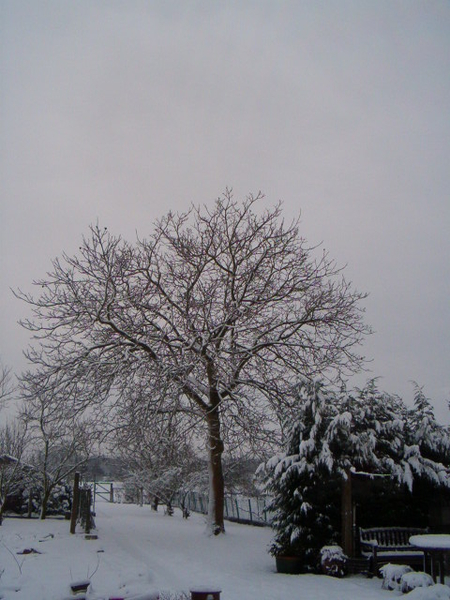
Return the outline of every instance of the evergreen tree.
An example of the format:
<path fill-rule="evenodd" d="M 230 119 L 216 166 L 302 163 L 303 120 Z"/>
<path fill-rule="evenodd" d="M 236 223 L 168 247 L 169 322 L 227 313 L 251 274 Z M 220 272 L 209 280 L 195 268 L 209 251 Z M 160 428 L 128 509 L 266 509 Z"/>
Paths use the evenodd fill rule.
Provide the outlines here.
<path fill-rule="evenodd" d="M 340 491 L 342 483 L 351 471 L 385 475 L 397 486 L 412 491 L 414 481 L 436 488 L 450 488 L 450 480 L 447 466 L 449 462 L 449 429 L 437 423 L 430 403 L 416 387 L 416 409 L 409 409 L 400 398 L 378 390 L 374 379 L 362 389 L 357 389 L 350 393 L 344 388 L 337 392 L 326 388 L 321 382 L 302 381 L 295 390 L 298 402 L 298 412 L 287 437 L 286 452 L 275 456 L 258 470 L 264 475 L 267 491 L 274 497 L 270 509 L 274 514 L 273 525 L 275 537 L 270 550 L 273 555 L 292 554 L 302 556 L 305 566 L 313 569 L 317 567 L 320 549 L 323 545 L 339 542 L 340 528 Z"/>

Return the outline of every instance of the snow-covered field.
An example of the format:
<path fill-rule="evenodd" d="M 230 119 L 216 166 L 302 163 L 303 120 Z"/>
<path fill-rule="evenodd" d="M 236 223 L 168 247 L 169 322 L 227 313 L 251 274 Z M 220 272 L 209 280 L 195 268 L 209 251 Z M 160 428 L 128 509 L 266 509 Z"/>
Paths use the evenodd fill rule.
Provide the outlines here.
<path fill-rule="evenodd" d="M 324 576 L 304 575 L 282 575 L 275 572 L 274 560 L 266 551 L 272 535 L 270 529 L 227 523 L 227 534 L 213 539 L 205 534 L 204 517 L 194 514 L 186 521 L 177 510 L 172 518 L 165 516 L 161 510 L 156 513 L 146 506 L 100 503 L 96 508 L 97 540 L 86 540 L 82 532 L 70 535 L 68 521 L 52 519 L 44 521 L 7 518 L 0 528 L 0 598 L 4 600 L 62 600 L 71 597 L 69 583 L 89 578 L 91 582 L 87 597 L 91 600 L 97 599 L 122 598 L 130 599 L 155 591 L 188 591 L 197 586 L 211 586 L 222 591 L 220 600 L 288 600 L 292 599 L 335 600 L 387 600 L 400 596 L 400 592 L 381 590 L 381 580 L 353 576 L 340 580 Z M 25 550 L 35 550 L 40 553 L 17 554 Z"/>

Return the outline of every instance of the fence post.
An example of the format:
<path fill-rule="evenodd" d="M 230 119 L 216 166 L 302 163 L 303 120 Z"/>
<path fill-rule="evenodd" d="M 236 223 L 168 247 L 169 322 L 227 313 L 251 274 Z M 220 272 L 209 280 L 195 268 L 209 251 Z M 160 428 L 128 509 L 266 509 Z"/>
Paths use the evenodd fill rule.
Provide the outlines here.
<path fill-rule="evenodd" d="M 75 471 L 74 477 L 73 496 L 72 503 L 72 507 L 70 529 L 70 533 L 75 535 L 76 523 L 78 515 L 79 503 L 79 489 L 80 473 Z"/>
<path fill-rule="evenodd" d="M 250 517 L 250 521 L 253 521 L 252 515 L 252 511 L 251 500 L 252 499 L 248 498 L 249 512 Z"/>
<path fill-rule="evenodd" d="M 114 490 L 113 483 L 111 483 L 110 486 L 110 503 L 114 503 Z"/>
<path fill-rule="evenodd" d="M 91 512 L 92 494 L 92 490 L 88 487 L 84 486 L 79 492 L 80 516 L 80 520 L 81 524 L 84 528 L 86 534 L 89 534 L 93 525 L 93 522 Z"/>
<path fill-rule="evenodd" d="M 239 511 L 238 499 L 236 497 L 235 499 L 235 503 L 237 516 L 238 520 L 240 518 Z"/>

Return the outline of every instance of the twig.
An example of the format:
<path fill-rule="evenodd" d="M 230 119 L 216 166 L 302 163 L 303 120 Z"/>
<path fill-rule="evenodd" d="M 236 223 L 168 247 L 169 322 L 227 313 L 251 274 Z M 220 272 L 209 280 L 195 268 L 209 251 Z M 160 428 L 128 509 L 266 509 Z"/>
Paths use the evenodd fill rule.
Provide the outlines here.
<path fill-rule="evenodd" d="M 100 564 L 100 556 L 101 555 L 97 554 L 97 563 L 96 567 L 93 572 L 89 575 L 89 566 L 88 568 L 87 575 L 87 579 L 93 579 L 91 578 L 95 575 L 99 568 Z"/>
<path fill-rule="evenodd" d="M 10 553 L 17 565 L 20 573 L 22 576 L 22 570 L 23 560 L 21 565 L 15 555 L 6 544 L 2 541 L 2 544 L 9 553 Z"/>

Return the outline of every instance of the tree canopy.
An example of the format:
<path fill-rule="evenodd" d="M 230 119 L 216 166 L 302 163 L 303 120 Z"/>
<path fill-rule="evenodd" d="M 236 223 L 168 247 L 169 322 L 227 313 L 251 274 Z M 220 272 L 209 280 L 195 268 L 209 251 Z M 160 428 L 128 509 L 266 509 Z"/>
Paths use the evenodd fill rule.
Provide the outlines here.
<path fill-rule="evenodd" d="M 76 256 L 65 255 L 55 260 L 47 278 L 35 282 L 38 294 L 16 292 L 19 297 L 33 307 L 33 317 L 22 324 L 33 332 L 36 342 L 27 354 L 34 366 L 32 380 L 44 389 L 52 387 L 68 394 L 78 406 L 107 405 L 110 419 L 118 408 L 123 412 L 129 404 L 143 406 L 151 427 L 152 414 L 178 413 L 201 435 L 205 435 L 210 458 L 210 517 L 212 531 L 223 531 L 223 479 L 221 458 L 225 446 L 244 444 L 255 449 L 274 445 L 281 408 L 292 405 L 292 388 L 299 376 L 313 377 L 319 374 L 334 377 L 359 370 L 363 360 L 356 349 L 369 329 L 364 323 L 361 302 L 365 295 L 353 289 L 333 260 L 324 252 L 309 247 L 299 233 L 299 222 L 284 223 L 281 204 L 260 212 L 261 193 L 237 203 L 228 189 L 212 206 L 193 206 L 186 214 L 169 213 L 157 222 L 148 237 L 131 244 L 98 225 L 91 227 Z"/>

